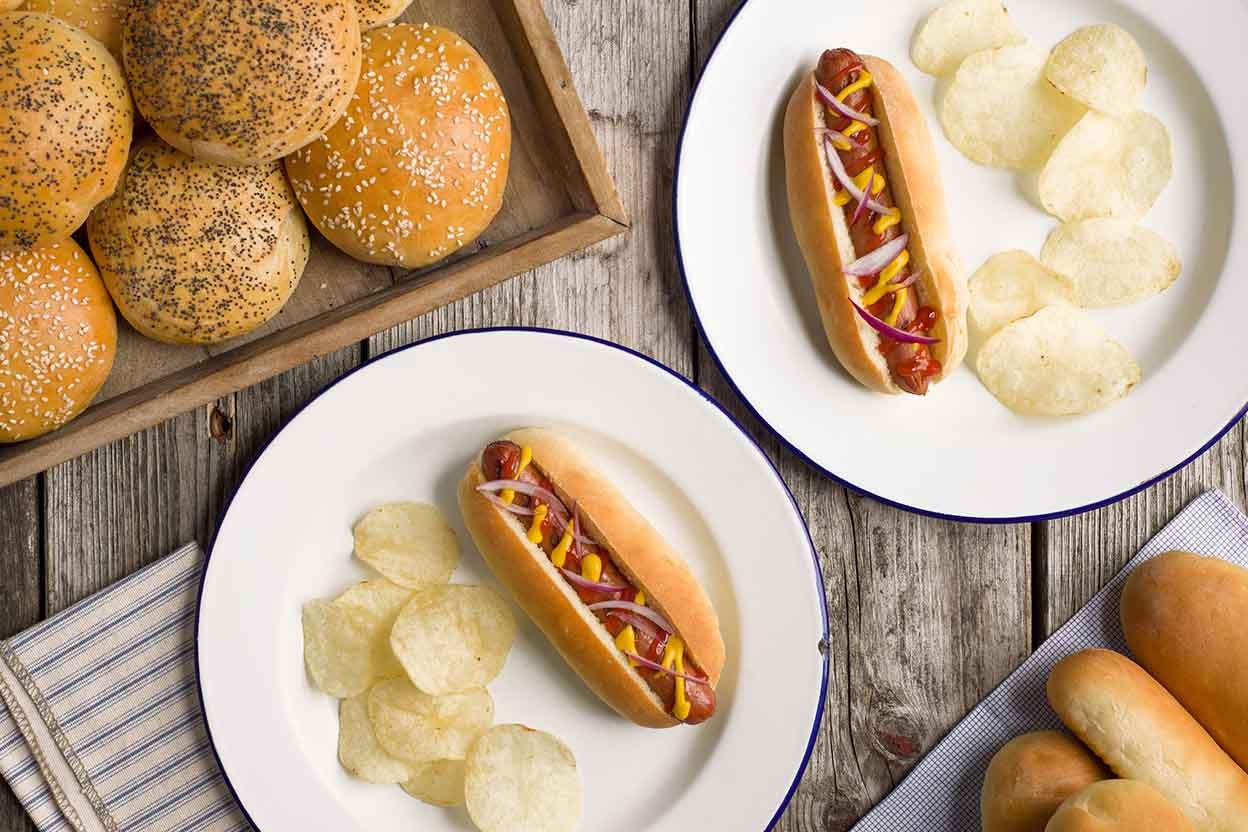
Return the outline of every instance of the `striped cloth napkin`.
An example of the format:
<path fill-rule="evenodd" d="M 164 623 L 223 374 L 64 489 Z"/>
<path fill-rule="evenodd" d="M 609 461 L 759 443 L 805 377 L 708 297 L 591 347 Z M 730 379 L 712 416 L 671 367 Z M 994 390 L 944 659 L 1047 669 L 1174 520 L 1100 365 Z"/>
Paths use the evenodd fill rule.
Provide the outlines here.
<path fill-rule="evenodd" d="M 1014 736 L 1036 730 L 1063 730 L 1059 719 L 1048 705 L 1045 688 L 1050 669 L 1064 657 L 1092 646 L 1129 653 L 1117 610 L 1122 587 L 1131 571 L 1145 560 L 1166 551 L 1181 550 L 1219 557 L 1248 568 L 1248 518 L 1220 492 L 1210 491 L 1195 499 L 1144 547 L 1083 609 L 1045 641 L 1040 648 L 939 742 L 888 797 L 853 827 L 853 832 L 934 832 L 938 830 L 976 830 L 981 829 L 979 799 L 986 767 L 998 749 Z"/>
<path fill-rule="evenodd" d="M 208 740 L 201 714 L 195 667 L 195 610 L 204 555 L 193 543 L 0 645 L 0 771 L 40 830 L 227 832 L 251 829 L 228 792 Z"/>

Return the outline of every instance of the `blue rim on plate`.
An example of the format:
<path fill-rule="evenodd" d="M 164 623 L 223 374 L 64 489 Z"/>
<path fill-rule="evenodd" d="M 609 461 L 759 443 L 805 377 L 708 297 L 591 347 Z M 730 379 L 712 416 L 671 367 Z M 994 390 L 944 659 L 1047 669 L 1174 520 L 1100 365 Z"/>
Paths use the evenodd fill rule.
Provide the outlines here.
<path fill-rule="evenodd" d="M 822 639 L 819 646 L 822 654 L 822 669 L 817 706 L 807 743 L 793 780 L 764 830 L 772 829 L 791 800 L 803 777 L 818 737 L 827 696 L 830 659 L 827 647 L 830 634 L 823 575 L 815 546 L 803 514 L 792 492 L 772 461 L 745 428 L 725 407 L 688 379 L 657 360 L 631 348 L 589 335 L 551 328 L 512 326 L 499 326 L 468 329 L 431 336 L 369 359 L 340 377 L 299 408 L 273 438 L 277 438 L 308 407 L 350 376 L 395 354 L 445 339 L 494 332 L 528 332 L 583 340 L 616 350 L 642 360 L 669 375 L 697 393 L 727 419 L 749 442 L 768 465 L 797 515 L 806 538 L 814 571 L 814 578 L 821 599 Z M 226 771 L 213 738 L 212 729 L 207 719 L 202 687 L 199 683 L 199 639 L 202 599 L 212 552 L 205 555 L 196 598 L 194 652 L 197 697 L 211 752 L 221 773 L 223 782 L 248 823 L 256 830 L 260 829 L 242 802 Z M 218 518 L 220 525 L 247 476 L 245 474 Z M 254 460 L 247 473 L 269 451 L 267 446 Z"/>
<path fill-rule="evenodd" d="M 817 462 L 768 422 L 740 388 L 720 358 L 706 332 L 694 301 L 685 266 L 680 238 L 678 199 L 682 155 L 693 106 L 706 71 L 725 37 L 737 22 L 740 14 L 753 0 L 742 0 L 732 12 L 709 52 L 688 98 L 677 145 L 672 190 L 672 219 L 677 263 L 687 303 L 698 331 L 715 365 L 730 387 L 754 418 L 788 449 L 808 465 L 843 486 L 886 505 L 922 516 L 945 520 L 991 525 L 1017 524 L 1053 520 L 1085 513 L 1111 505 L 1134 495 L 1170 477 L 1197 459 L 1218 442 L 1248 414 L 1248 401 L 1235 416 L 1198 450 L 1176 465 L 1118 494 L 1081 506 L 1047 513 L 1009 517 L 978 517 L 937 512 L 906 504 L 872 492 L 859 486 Z"/>

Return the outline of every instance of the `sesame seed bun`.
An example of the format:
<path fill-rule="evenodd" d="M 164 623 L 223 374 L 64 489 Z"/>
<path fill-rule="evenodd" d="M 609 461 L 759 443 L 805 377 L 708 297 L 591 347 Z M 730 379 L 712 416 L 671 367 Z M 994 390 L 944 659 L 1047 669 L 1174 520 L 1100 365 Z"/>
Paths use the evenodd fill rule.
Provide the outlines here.
<path fill-rule="evenodd" d="M 0 249 L 0 444 L 35 438 L 61 426 L 83 411 L 106 381 L 115 358 L 117 329 L 113 305 L 94 265 L 72 239 L 41 244 L 29 249 Z"/>
<path fill-rule="evenodd" d="M 27 247 L 68 236 L 83 223 L 91 209 L 114 190 L 126 160 L 133 129 L 133 110 L 120 65 L 99 42 L 60 20 L 47 15 L 21 12 L 0 14 L 0 52 L 6 56 L 0 64 L 0 247 L 17 246 Z"/>
<path fill-rule="evenodd" d="M 263 3 L 210 0 L 134 0 L 122 31 L 125 68 L 139 112 L 162 138 L 187 154 L 206 161 L 243 165 L 275 161 L 320 136 L 341 116 L 357 82 L 360 64 L 359 29 L 353 0 L 267 0 Z"/>
<path fill-rule="evenodd" d="M 361 30 L 373 29 L 394 21 L 410 6 L 411 0 L 354 0 Z"/>
<path fill-rule="evenodd" d="M 118 61 L 122 61 L 122 28 L 127 0 L 26 0 L 24 7 L 26 11 L 46 13 L 65 21 L 82 30 L 103 44 Z"/>
<path fill-rule="evenodd" d="M 0 11 L 10 11 L 18 9 L 22 4 L 23 0 L 0 0 Z"/>
<path fill-rule="evenodd" d="M 491 71 L 473 47 L 455 33 L 432 25 L 396 24 L 364 34 L 364 59 L 359 85 L 344 117 L 322 138 L 287 158 L 286 165 L 294 189 L 312 222 L 333 244 L 359 261 L 410 268 L 419 267 L 448 256 L 476 238 L 487 227 L 501 206 L 509 165 L 511 127 L 507 103 Z"/>
<path fill-rule="evenodd" d="M 118 192 L 93 211 L 87 226 L 91 248 L 107 288 L 130 325 L 148 337 L 172 343 L 211 343 L 246 334 L 277 314 L 295 289 L 310 255 L 306 224 L 278 162 L 248 167 L 230 166 L 192 159 L 151 135 L 137 141 Z"/>

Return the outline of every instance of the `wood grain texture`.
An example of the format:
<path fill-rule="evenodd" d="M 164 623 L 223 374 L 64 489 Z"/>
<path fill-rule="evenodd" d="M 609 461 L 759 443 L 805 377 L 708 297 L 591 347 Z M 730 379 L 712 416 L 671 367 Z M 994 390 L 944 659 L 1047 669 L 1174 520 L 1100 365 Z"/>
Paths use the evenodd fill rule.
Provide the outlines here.
<path fill-rule="evenodd" d="M 41 619 L 41 552 L 39 484 L 36 478 L 30 478 L 0 489 L 0 638 L 7 638 Z M 35 827 L 10 789 L 0 786 L 0 830 L 7 832 L 33 832 Z"/>
<path fill-rule="evenodd" d="M 1075 613 L 1135 555 L 1140 548 L 1196 496 L 1212 488 L 1220 489 L 1243 510 L 1245 506 L 1245 467 L 1248 449 L 1245 427 L 1242 421 L 1206 454 L 1169 479 L 1119 503 L 1087 514 L 1048 523 L 1038 528 L 1036 543 L 1038 630 L 1046 637 Z"/>
<path fill-rule="evenodd" d="M 829 696 L 821 735 L 800 788 L 776 829 L 782 830 L 844 830 L 897 783 L 924 752 L 1028 655 L 1031 645 L 1031 574 L 1030 529 L 1026 526 L 991 527 L 957 524 L 906 514 L 850 492 L 819 475 L 764 433 L 723 379 L 703 344 L 699 342 L 699 378 L 705 388 L 734 412 L 764 444 L 804 511 L 820 556 L 831 623 Z M 693 0 L 697 65 L 701 65 L 737 3 L 733 0 Z"/>

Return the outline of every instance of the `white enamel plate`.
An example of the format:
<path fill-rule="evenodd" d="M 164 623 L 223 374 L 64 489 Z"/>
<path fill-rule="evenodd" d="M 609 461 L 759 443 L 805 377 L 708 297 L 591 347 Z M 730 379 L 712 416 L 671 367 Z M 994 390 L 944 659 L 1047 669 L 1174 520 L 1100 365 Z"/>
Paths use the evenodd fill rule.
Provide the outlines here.
<path fill-rule="evenodd" d="M 351 525 L 376 503 L 402 499 L 434 502 L 460 535 L 462 558 L 453 581 L 497 586 L 463 528 L 454 497 L 458 478 L 487 442 L 518 426 L 554 426 L 568 431 L 687 559 L 716 605 L 729 654 L 715 717 L 704 725 L 653 732 L 621 720 L 587 690 L 517 607 L 520 634 L 500 676 L 490 685 L 498 723 L 519 722 L 556 734 L 574 750 L 586 792 L 582 830 L 762 829 L 780 812 L 803 769 L 818 725 L 826 684 L 826 659 L 819 646 L 827 631 L 821 579 L 804 523 L 786 487 L 763 453 L 726 413 L 678 376 L 637 354 L 585 337 L 531 330 L 483 330 L 434 339 L 383 357 L 341 380 L 301 412 L 273 441 L 246 477 L 229 508 L 207 567 L 198 624 L 200 684 L 211 740 L 235 795 L 259 830 L 470 830 L 466 812 L 426 806 L 393 787 L 351 780 L 336 760 L 337 702 L 310 687 L 302 662 L 301 605 L 309 598 L 331 596 L 368 573 L 351 558 Z"/>
<path fill-rule="evenodd" d="M 1119 499 L 1171 472 L 1205 449 L 1232 425 L 1248 403 L 1248 376 L 1240 362 L 1248 286 L 1243 278 L 1248 221 L 1238 207 L 1244 193 L 1248 147 L 1248 52 L 1240 43 L 1248 27 L 1248 8 L 1242 0 L 1208 0 L 1194 5 L 1157 0 L 1010 0 L 1009 10 L 1033 42 L 1047 49 L 1082 24 L 1115 22 L 1132 32 L 1145 50 L 1151 70 L 1142 107 L 1160 116 L 1173 134 L 1175 177 L 1143 223 L 1177 244 L 1185 271 L 1170 291 L 1135 306 L 1092 313 L 1108 332 L 1131 350 L 1143 368 L 1143 382 L 1125 401 L 1092 416 L 1060 420 L 1023 418 L 1001 407 L 965 365 L 924 399 L 870 394 L 844 374 L 824 340 L 812 288 L 789 223 L 781 135 L 784 108 L 798 78 L 814 68 L 822 49 L 843 46 L 889 59 L 908 78 L 924 108 L 937 145 L 957 243 L 968 275 L 994 253 L 1018 247 L 1036 254 L 1056 222 L 1025 197 L 1027 183 L 1011 172 L 980 167 L 963 158 L 947 141 L 936 117 L 937 81 L 917 71 L 908 57 L 911 37 L 936 0 L 833 2 L 829 0 L 750 0 L 739 10 L 708 63 L 691 105 L 678 163 L 676 216 L 683 273 L 701 331 L 724 372 L 755 413 L 796 451 L 829 474 L 887 502 L 923 513 L 987 521 L 1038 519 L 1081 511 Z"/>

